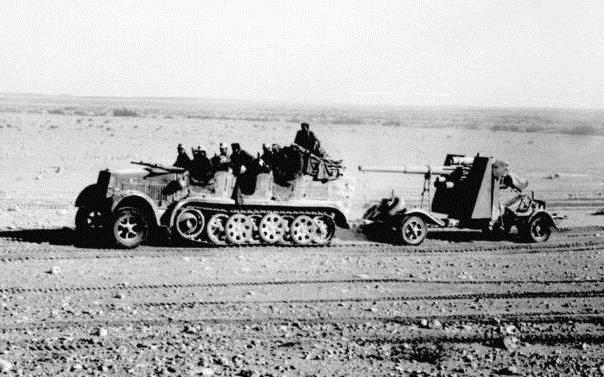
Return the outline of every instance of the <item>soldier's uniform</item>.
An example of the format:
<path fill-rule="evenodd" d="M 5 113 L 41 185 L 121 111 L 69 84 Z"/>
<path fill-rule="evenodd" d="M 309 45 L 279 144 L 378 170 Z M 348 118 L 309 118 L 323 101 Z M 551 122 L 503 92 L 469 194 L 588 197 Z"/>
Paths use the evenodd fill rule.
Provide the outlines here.
<path fill-rule="evenodd" d="M 256 176 L 258 172 L 258 163 L 251 154 L 240 148 L 239 144 L 235 143 L 232 144 L 231 165 L 233 169 L 233 173 L 237 176 L 233 197 L 237 204 L 243 204 L 243 198 L 242 194 L 249 194 L 254 193 L 256 181 Z M 245 170 L 241 169 L 245 166 Z"/>
<path fill-rule="evenodd" d="M 186 169 L 189 169 L 191 165 L 191 160 L 187 153 L 182 145 L 183 144 L 179 144 L 177 148 L 178 154 L 177 158 L 173 165 L 174 167 L 178 167 Z"/>
<path fill-rule="evenodd" d="M 316 150 L 318 141 L 313 132 L 309 130 L 302 129 L 297 131 L 294 143 L 297 144 L 312 153 Z"/>
<path fill-rule="evenodd" d="M 194 157 L 192 163 L 191 161 L 190 175 L 192 179 L 200 183 L 205 184 L 212 178 L 213 174 L 212 167 L 210 161 L 207 157 L 206 153 L 204 149 L 198 147 L 198 149 L 193 152 Z"/>
<path fill-rule="evenodd" d="M 228 155 L 228 150 L 226 144 L 220 143 L 219 149 L 219 153 L 214 155 L 211 160 L 211 164 L 214 170 L 219 171 L 229 171 L 231 161 Z"/>

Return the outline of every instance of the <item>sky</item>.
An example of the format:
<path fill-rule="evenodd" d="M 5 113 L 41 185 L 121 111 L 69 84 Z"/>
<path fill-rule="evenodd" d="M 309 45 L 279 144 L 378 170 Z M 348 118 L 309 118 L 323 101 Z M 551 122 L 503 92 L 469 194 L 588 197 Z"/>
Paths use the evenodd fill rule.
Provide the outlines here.
<path fill-rule="evenodd" d="M 288 1 L 234 0 L 199 1 L 157 0 L 123 1 L 63 0 L 25 1 L 3 0 L 0 4 L 0 92 L 141 97 L 197 97 L 215 99 L 238 99 L 312 104 L 337 103 L 367 105 L 506 106 L 604 108 L 604 1 L 529 0 L 517 1 L 402 1 Z"/>

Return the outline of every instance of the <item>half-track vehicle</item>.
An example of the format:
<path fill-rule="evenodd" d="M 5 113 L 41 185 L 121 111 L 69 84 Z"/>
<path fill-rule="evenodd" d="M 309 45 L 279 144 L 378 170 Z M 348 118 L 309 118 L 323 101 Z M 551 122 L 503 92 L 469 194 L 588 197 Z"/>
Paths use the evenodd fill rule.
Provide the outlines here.
<path fill-rule="evenodd" d="M 174 239 L 194 244 L 235 245 L 269 244 L 326 245 L 330 243 L 337 227 L 348 228 L 346 217 L 354 187 L 353 182 L 343 175 L 343 167 L 326 164 L 315 156 L 301 155 L 305 170 L 285 182 L 281 179 L 275 179 L 272 170 L 264 170 L 255 174 L 252 185 L 239 182 L 242 176 L 235 176 L 231 169 L 214 171 L 210 181 L 200 184 L 190 177 L 190 173 L 184 169 L 140 162 L 141 168 L 132 170 L 100 170 L 96 183 L 85 188 L 77 198 L 76 230 L 83 238 L 99 234 L 111 237 L 119 247 L 135 248 L 161 228 L 167 229 Z M 319 164 L 324 171 L 337 168 L 337 176 L 319 179 L 311 173 Z"/>
<path fill-rule="evenodd" d="M 386 239 L 410 245 L 418 245 L 424 241 L 429 227 L 451 227 L 483 230 L 491 236 L 501 237 L 509 233 L 514 226 L 526 242 L 544 242 L 548 240 L 555 223 L 552 217 L 546 210 L 545 201 L 534 199 L 534 194 L 522 192 L 529 183 L 509 172 L 507 164 L 503 161 L 477 155 L 473 157 L 450 154 L 446 158 L 443 166 L 433 167 L 429 166 L 417 167 L 359 167 L 360 171 L 377 173 L 424 174 L 424 188 L 420 207 L 413 208 L 406 205 L 403 199 L 393 195 L 370 207 L 364 214 L 361 230 L 372 239 Z M 435 191 L 433 199 L 431 197 L 431 179 L 435 175 Z M 505 199 L 504 194 L 505 189 L 514 193 L 513 197 Z M 429 203 L 431 199 L 431 212 L 423 208 L 424 203 Z"/>

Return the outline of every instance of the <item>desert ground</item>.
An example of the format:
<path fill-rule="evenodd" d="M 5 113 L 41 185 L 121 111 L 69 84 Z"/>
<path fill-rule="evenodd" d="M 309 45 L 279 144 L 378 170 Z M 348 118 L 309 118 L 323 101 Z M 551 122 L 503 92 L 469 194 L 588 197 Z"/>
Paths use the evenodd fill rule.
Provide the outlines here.
<path fill-rule="evenodd" d="M 604 111 L 534 109 L 394 108 L 276 105 L 246 102 L 175 99 L 127 99 L 0 95 L 0 294 L 0 373 L 31 376 L 131 375 L 256 376 L 472 376 L 510 375 L 604 376 L 604 151 Z M 422 177 L 358 173 L 356 166 L 439 165 L 447 153 L 492 155 L 508 161 L 512 170 L 530 181 L 529 189 L 548 202 L 559 228 L 546 244 L 524 244 L 514 236 L 496 242 L 477 232 L 434 231 L 420 247 L 372 243 L 353 230 L 339 230 L 332 247 L 246 247 L 202 248 L 174 246 L 165 238 L 131 251 L 78 245 L 74 233 L 75 197 L 85 186 L 95 182 L 99 169 L 131 168 L 130 160 L 172 164 L 178 143 L 204 146 L 213 154 L 220 142 L 240 142 L 250 153 L 260 151 L 262 143 L 290 144 L 301 121 L 308 121 L 330 155 L 345 162 L 347 174 L 356 180 L 356 193 L 350 218 L 354 224 L 368 204 L 393 191 L 412 202 L 420 197 Z"/>

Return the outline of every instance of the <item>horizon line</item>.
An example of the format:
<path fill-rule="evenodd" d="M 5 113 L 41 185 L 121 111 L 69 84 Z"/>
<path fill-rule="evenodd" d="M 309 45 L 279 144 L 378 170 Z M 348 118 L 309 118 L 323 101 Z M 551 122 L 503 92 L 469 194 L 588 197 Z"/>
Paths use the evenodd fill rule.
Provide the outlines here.
<path fill-rule="evenodd" d="M 108 99 L 135 100 L 139 99 L 146 100 L 186 100 L 215 101 L 250 103 L 269 105 L 296 106 L 332 106 L 370 108 L 462 108 L 489 109 L 526 109 L 567 110 L 604 111 L 604 107 L 596 107 L 569 105 L 560 106 L 550 105 L 495 105 L 457 104 L 368 104 L 358 104 L 347 102 L 334 102 L 326 101 L 322 102 L 302 101 L 286 101 L 270 99 L 230 98 L 218 98 L 194 96 L 152 96 L 144 95 L 140 96 L 102 95 L 83 95 L 63 93 L 52 94 L 48 93 L 24 92 L 0 92 L 0 96 L 11 97 L 25 96 L 38 97 L 76 98 L 87 99 Z"/>

